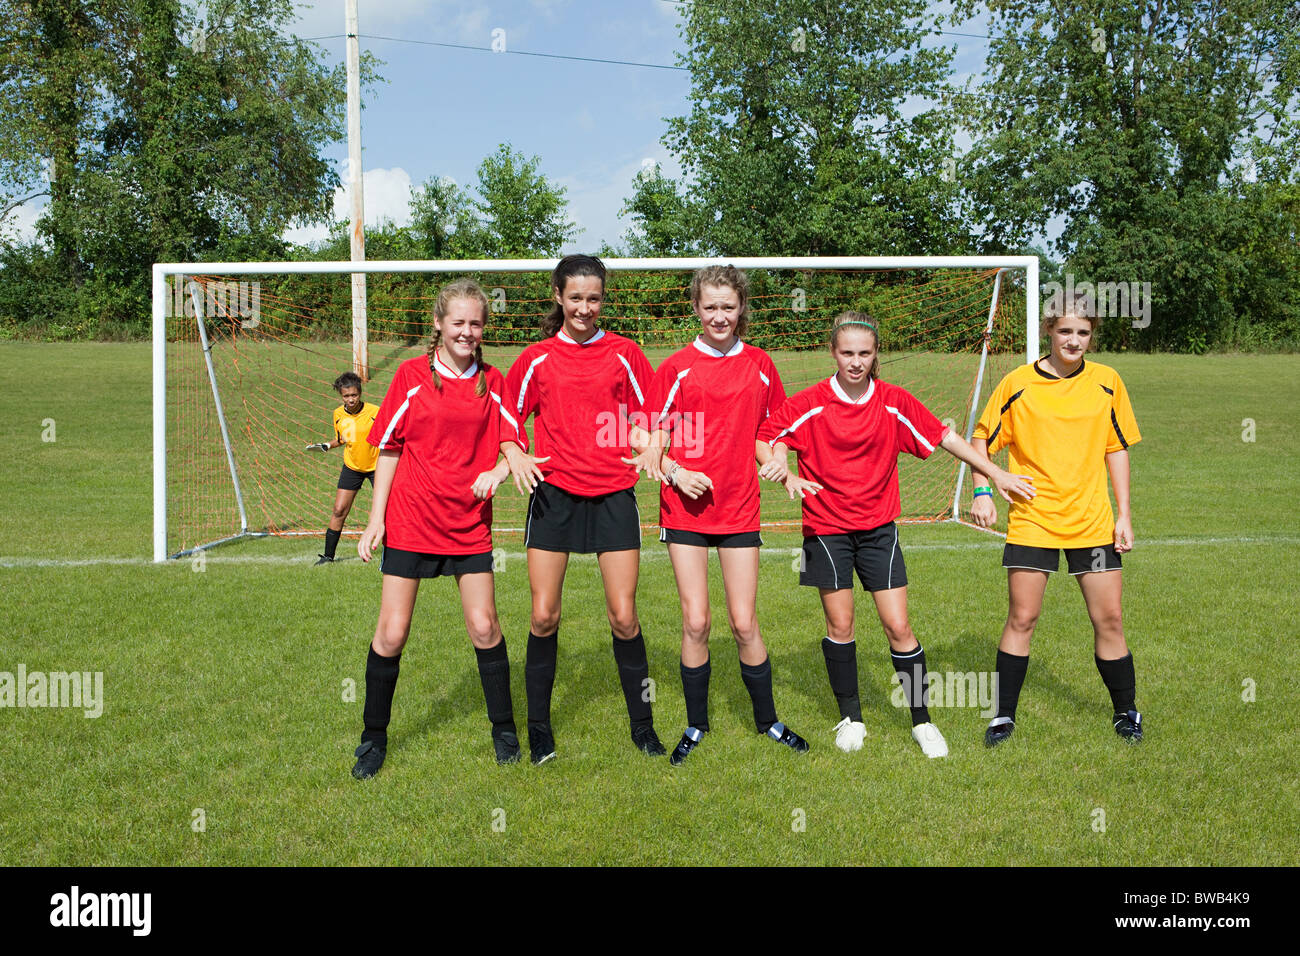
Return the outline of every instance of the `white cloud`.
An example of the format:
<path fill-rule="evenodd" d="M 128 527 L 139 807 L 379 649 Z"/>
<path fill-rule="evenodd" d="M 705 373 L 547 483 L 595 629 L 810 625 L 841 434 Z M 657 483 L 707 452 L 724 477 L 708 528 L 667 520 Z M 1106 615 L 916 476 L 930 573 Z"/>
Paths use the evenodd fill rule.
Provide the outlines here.
<path fill-rule="evenodd" d="M 431 2 L 427 0 L 382 0 L 376 2 L 358 1 L 358 22 L 362 33 L 403 26 L 426 19 L 440 8 L 454 5 L 446 2 Z M 345 4 L 339 0 L 307 0 L 297 4 L 298 14 L 290 28 L 292 32 L 305 37 L 342 34 L 345 28 Z"/>
<path fill-rule="evenodd" d="M 37 220 L 44 211 L 48 201 L 43 197 L 37 200 L 33 200 L 16 207 L 9 214 L 0 224 L 0 231 L 5 237 L 24 242 L 29 242 L 37 238 L 35 225 Z"/>
<path fill-rule="evenodd" d="M 509 18 L 495 15 L 491 7 L 478 0 L 359 0 L 358 19 L 363 48 L 378 49 L 364 40 L 365 34 L 487 46 L 491 41 L 491 29 L 498 26 L 507 30 L 508 41 L 513 41 L 517 32 L 522 37 L 522 30 L 517 23 L 513 28 Z M 308 0 L 299 4 L 298 18 L 289 26 L 289 31 L 303 37 L 341 36 L 345 29 L 344 4 L 338 0 Z M 542 12 L 552 5 L 544 2 Z"/>
<path fill-rule="evenodd" d="M 569 216 L 583 231 L 563 249 L 563 253 L 593 251 L 604 241 L 620 245 L 624 234 L 631 226 L 631 220 L 620 215 L 620 211 L 633 189 L 633 181 L 646 159 L 657 161 L 664 176 L 679 178 L 682 173 L 679 164 L 663 146 L 657 142 L 643 147 L 640 152 L 624 153 L 616 158 L 620 165 L 587 169 L 578 174 L 555 179 L 557 184 L 566 188 Z"/>
<path fill-rule="evenodd" d="M 412 182 L 410 174 L 400 166 L 390 169 L 370 169 L 364 171 L 362 193 L 366 228 L 377 228 L 387 219 L 398 225 L 407 225 L 410 221 L 409 201 Z M 319 241 L 329 236 L 328 225 L 291 226 L 284 234 L 286 241 L 301 244 Z M 350 191 L 346 183 L 334 193 L 333 216 L 337 222 L 348 222 L 351 216 Z M 341 164 L 340 175 L 346 179 L 346 161 Z"/>

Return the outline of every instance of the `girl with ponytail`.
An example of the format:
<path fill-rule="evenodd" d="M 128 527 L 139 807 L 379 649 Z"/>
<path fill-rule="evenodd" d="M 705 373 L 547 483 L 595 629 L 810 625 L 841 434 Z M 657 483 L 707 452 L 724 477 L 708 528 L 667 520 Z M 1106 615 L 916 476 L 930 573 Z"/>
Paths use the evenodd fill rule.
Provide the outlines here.
<path fill-rule="evenodd" d="M 799 583 L 819 590 L 827 628 L 822 647 L 830 684 L 842 718 L 834 729 L 836 745 L 846 752 L 862 749 L 865 732 L 859 695 L 854 628 L 853 574 L 871 594 L 889 645 L 903 700 L 911 711 L 912 737 L 929 759 L 948 755 L 947 743 L 928 715 L 925 654 L 909 624 L 907 598 L 907 576 L 895 521 L 901 512 L 897 460 L 902 452 L 925 460 L 939 447 L 987 476 L 1007 500 L 1012 493 L 1030 499 L 1034 491 L 1022 476 L 1011 475 L 994 465 L 940 421 L 909 391 L 879 379 L 879 334 L 874 320 L 861 312 L 845 312 L 834 320 L 829 349 L 837 367 L 835 375 L 789 398 L 759 429 L 760 477 L 784 483 L 791 498 L 797 492 L 802 500 L 804 542 Z M 798 455 L 799 476 L 792 475 L 786 466 L 789 449 Z"/>
<path fill-rule="evenodd" d="M 563 584 L 570 553 L 596 553 L 603 582 L 614 657 L 627 709 L 633 744 L 652 757 L 666 753 L 653 728 L 646 649 L 636 609 L 636 588 L 639 571 L 640 518 L 633 489 L 643 468 L 658 481 L 661 448 L 649 446 L 644 408 L 653 373 L 643 351 L 631 340 L 597 327 L 605 293 L 605 267 L 595 256 L 573 255 L 560 260 L 552 275 L 553 308 L 541 323 L 542 340 L 526 348 L 507 374 L 508 411 L 522 423 L 534 415 L 538 458 L 503 446 L 518 488 L 531 492 L 525 533 L 532 607 L 526 664 L 529 741 L 532 761 L 540 765 L 556 755 L 549 708 L 556 670 Z"/>

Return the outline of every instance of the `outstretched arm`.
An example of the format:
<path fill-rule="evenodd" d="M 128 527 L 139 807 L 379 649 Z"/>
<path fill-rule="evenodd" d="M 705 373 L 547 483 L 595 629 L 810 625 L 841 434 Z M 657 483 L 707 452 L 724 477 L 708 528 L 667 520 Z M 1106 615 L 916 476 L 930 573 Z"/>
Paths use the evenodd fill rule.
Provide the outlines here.
<path fill-rule="evenodd" d="M 983 480 L 989 480 L 1007 502 L 1012 500 L 1011 495 L 1014 494 L 1026 500 L 1032 499 L 1035 494 L 1030 476 L 1012 475 L 997 466 L 949 428 L 940 445 L 952 455 L 970 466 L 978 486 Z"/>

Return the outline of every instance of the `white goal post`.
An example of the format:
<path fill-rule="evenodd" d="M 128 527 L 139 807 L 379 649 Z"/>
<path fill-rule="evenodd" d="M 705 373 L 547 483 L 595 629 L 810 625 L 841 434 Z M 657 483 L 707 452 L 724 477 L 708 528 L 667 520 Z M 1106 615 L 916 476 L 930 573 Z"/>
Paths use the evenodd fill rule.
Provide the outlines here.
<path fill-rule="evenodd" d="M 153 464 L 153 560 L 160 563 L 168 558 L 167 498 L 167 369 L 168 317 L 177 276 L 223 276 L 382 273 L 549 273 L 559 259 L 514 260 L 366 261 L 155 263 L 152 270 Z M 1039 358 L 1039 259 L 1035 256 L 856 256 L 852 257 L 710 257 L 688 258 L 612 258 L 602 260 L 610 272 L 688 271 L 711 265 L 732 265 L 743 270 L 929 270 L 946 269 L 997 270 L 988 326 L 992 327 L 1003 270 L 1013 270 L 1024 274 L 1026 325 L 1026 362 Z M 237 467 L 225 429 L 225 421 L 203 320 L 202 295 L 188 288 L 197 320 L 217 413 L 243 527 L 221 541 L 251 534 L 244 511 Z M 986 355 L 982 355 L 965 437 L 969 439 L 981 396 Z M 362 327 L 354 331 L 353 356 L 364 355 L 366 330 Z M 962 480 L 959 476 L 952 511 L 956 514 Z"/>

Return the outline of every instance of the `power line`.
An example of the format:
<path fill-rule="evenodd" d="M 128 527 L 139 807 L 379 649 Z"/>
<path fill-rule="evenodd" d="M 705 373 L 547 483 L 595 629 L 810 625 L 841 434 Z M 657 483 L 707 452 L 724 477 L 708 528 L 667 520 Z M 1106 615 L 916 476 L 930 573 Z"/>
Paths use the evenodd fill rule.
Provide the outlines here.
<path fill-rule="evenodd" d="M 631 61 L 508 49 L 497 51 L 490 47 L 365 34 L 357 34 L 362 39 L 395 42 L 492 53 L 503 53 L 535 57 L 638 67 L 683 72 L 690 72 L 684 67 L 670 65 Z M 329 40 L 343 38 L 342 34 L 299 39 L 306 41 Z"/>

